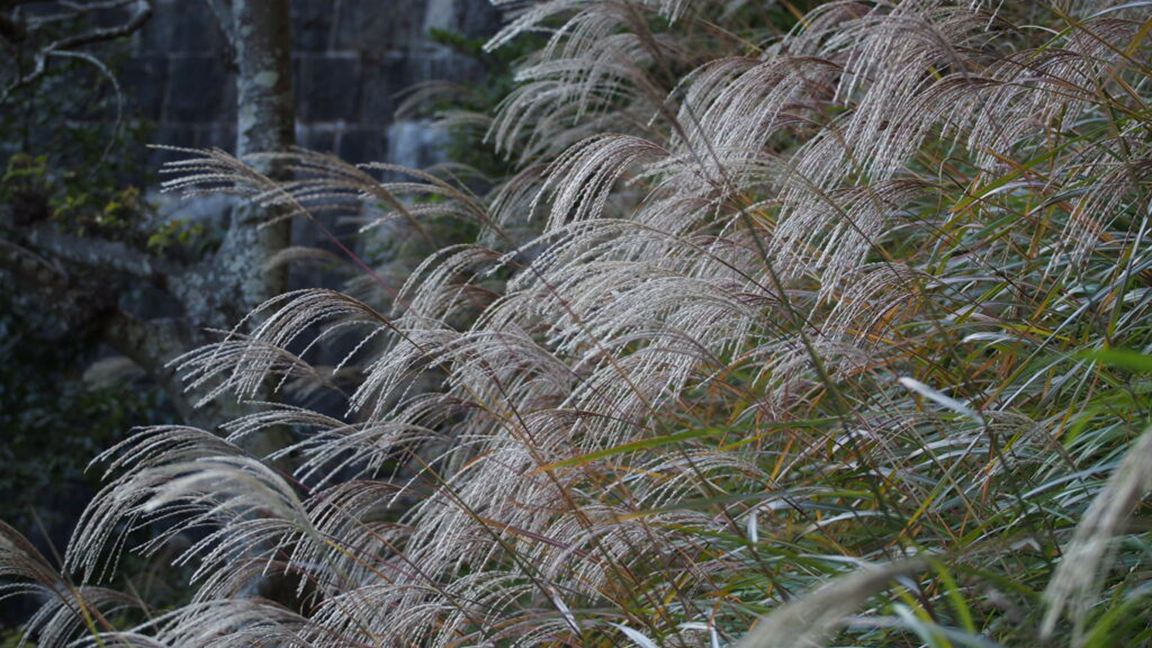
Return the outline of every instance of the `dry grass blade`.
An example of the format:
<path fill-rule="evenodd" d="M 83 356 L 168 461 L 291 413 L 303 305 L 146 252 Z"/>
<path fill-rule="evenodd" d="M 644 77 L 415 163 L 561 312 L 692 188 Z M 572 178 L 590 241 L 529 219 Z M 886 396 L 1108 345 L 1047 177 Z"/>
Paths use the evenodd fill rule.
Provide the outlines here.
<path fill-rule="evenodd" d="M 1076 645 L 1082 643 L 1085 620 L 1111 567 L 1116 552 L 1114 537 L 1122 532 L 1131 514 L 1139 503 L 1152 489 L 1152 431 L 1147 431 L 1134 443 L 1103 489 L 1094 499 L 1078 525 L 1045 592 L 1048 608 L 1042 627 L 1042 635 L 1050 638 L 1062 614 L 1069 606 L 1076 626 Z"/>
<path fill-rule="evenodd" d="M 242 191 L 254 200 L 312 212 L 377 203 L 364 233 L 391 232 L 406 218 L 423 260 L 401 273 L 404 286 L 355 298 L 330 290 L 301 290 L 267 301 L 220 342 L 177 359 L 184 376 L 214 397 L 237 396 L 259 409 L 226 425 L 230 440 L 182 428 L 155 429 L 122 445 L 114 470 L 126 472 L 88 509 L 68 563 L 97 576 L 128 527 L 172 510 L 212 528 L 186 557 L 200 560 L 195 604 L 139 634 L 189 646 L 251 643 L 261 627 L 279 644 L 325 648 L 652 644 L 819 647 L 841 632 L 857 645 L 1036 645 L 1040 626 L 1060 642 L 1070 607 L 1077 621 L 1071 640 L 1089 633 L 1112 642 L 1152 643 L 1152 612 L 1126 607 L 1148 588 L 1147 538 L 1110 542 L 1152 482 L 1152 436 L 1137 437 L 1152 398 L 1149 381 L 1109 365 L 1086 371 L 1085 351 L 1148 347 L 1152 334 L 1152 249 L 1148 239 L 1152 25 L 1135 5 L 1087 18 L 1071 17 L 1068 4 L 929 1 L 823 3 L 802 18 L 792 4 L 724 0 L 507 0 L 513 20 L 491 45 L 541 37 L 492 120 L 488 135 L 521 166 L 494 186 L 477 190 L 456 168 L 418 171 L 381 163 L 352 167 L 328 156 L 295 151 L 279 157 L 303 177 L 277 186 L 219 151 L 196 154 L 171 189 Z M 288 613 L 242 604 L 232 594 L 264 571 L 299 575 L 309 601 Z M 236 445 L 275 427 L 296 435 L 282 450 L 257 459 Z M 277 383 L 334 387 L 315 413 Z M 289 248 L 274 263 L 331 258 L 315 251 Z M 878 596 L 893 579 L 915 575 L 915 591 Z M 447 224 L 478 238 L 449 245 L 435 239 Z M 293 476 L 263 470 L 260 458 L 296 461 Z M 926 560 L 886 563 L 907 556 L 948 555 L 948 570 Z M 1048 586 L 1048 613 L 1028 595 Z M 752 614 L 775 610 L 747 633 Z M 1147 357 L 1124 370 L 1152 372 Z"/>
<path fill-rule="evenodd" d="M 901 562 L 861 568 L 849 574 L 835 579 L 816 590 L 780 607 L 762 620 L 739 641 L 738 648 L 820 648 L 835 635 L 843 618 L 863 606 L 870 598 L 886 588 L 892 580 L 924 571 L 928 565 L 926 560 L 912 559 Z"/>

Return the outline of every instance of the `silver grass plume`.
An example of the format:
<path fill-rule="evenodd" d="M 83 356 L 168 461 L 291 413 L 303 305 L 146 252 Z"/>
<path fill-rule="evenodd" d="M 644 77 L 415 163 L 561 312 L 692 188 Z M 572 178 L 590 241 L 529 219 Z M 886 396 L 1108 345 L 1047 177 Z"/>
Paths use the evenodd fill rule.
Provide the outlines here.
<path fill-rule="evenodd" d="M 762 620 L 737 644 L 739 648 L 821 648 L 834 636 L 843 618 L 865 604 L 867 600 L 886 587 L 895 579 L 912 575 L 924 570 L 927 565 L 926 561 L 913 559 L 879 566 L 864 566 L 849 574 L 833 580 L 797 600 L 780 607 Z"/>
<path fill-rule="evenodd" d="M 1114 537 L 1122 532 L 1135 507 L 1152 489 L 1152 433 L 1146 431 L 1132 446 L 1104 487 L 1095 497 L 1085 513 L 1069 543 L 1064 549 L 1059 566 L 1044 593 L 1049 606 L 1042 625 L 1042 634 L 1050 638 L 1063 612 L 1069 607 L 1076 624 L 1075 645 L 1083 645 L 1085 619 L 1115 557 Z"/>
<path fill-rule="evenodd" d="M 546 33 L 548 43 L 519 68 L 520 84 L 489 123 L 488 138 L 522 166 L 487 195 L 477 195 L 450 169 L 418 171 L 380 164 L 356 167 L 306 150 L 281 154 L 300 178 L 278 186 L 220 151 L 202 152 L 175 167 L 171 190 L 229 190 L 298 214 L 368 208 L 367 229 L 401 219 L 421 236 L 423 220 L 450 217 L 478 225 L 480 240 L 440 249 L 394 286 L 365 263 L 355 292 L 309 289 L 274 298 L 220 340 L 177 361 L 192 386 L 210 397 L 252 400 L 265 384 L 308 382 L 336 397 L 344 411 L 318 414 L 296 404 L 270 404 L 226 426 L 227 438 L 180 427 L 146 430 L 104 455 L 116 477 L 84 515 L 67 560 L 91 584 L 112 569 L 100 548 L 116 556 L 128 530 L 167 520 L 145 551 L 197 523 L 214 529 L 181 558 L 198 564 L 194 603 L 115 637 L 126 645 L 476 646 L 557 644 L 720 645 L 737 641 L 760 609 L 776 609 L 752 634 L 811 645 L 859 606 L 917 563 L 852 573 L 799 600 L 849 563 L 878 564 L 892 560 L 905 540 L 939 546 L 968 536 L 972 551 L 948 558 L 973 569 L 1011 569 L 1035 542 L 1065 540 L 1101 565 L 1101 546 L 1088 541 L 1114 532 L 1142 479 L 1127 472 L 1088 513 L 1100 519 L 1091 535 L 1041 513 L 1078 510 L 1100 486 L 1046 494 L 1088 472 L 1115 442 L 1063 443 L 1075 408 L 1057 404 L 1097 388 L 1068 346 L 1105 320 L 1113 338 L 1143 344 L 1138 324 L 1152 309 L 1146 289 L 1126 291 L 1152 264 L 1144 220 L 1126 217 L 1146 205 L 1147 143 L 1134 123 L 1114 128 L 1101 94 L 1138 102 L 1146 90 L 1140 16 L 1083 7 L 1075 27 L 1031 30 L 1011 22 L 1013 8 L 990 2 L 834 2 L 818 7 L 787 33 L 743 35 L 714 22 L 748 15 L 750 3 L 708 1 L 557 0 L 498 3 L 513 19 L 490 47 L 527 33 Z M 295 575 L 307 611 L 234 595 L 263 574 Z M 244 453 L 243 439 L 277 425 L 295 430 L 296 442 L 267 458 Z M 1050 589 L 1057 610 L 1079 590 L 1066 558 Z M 349 339 L 347 355 L 320 369 L 313 350 L 336 337 Z M 1043 144 L 1072 127 L 1098 134 L 1049 151 Z M 29 581 L 43 576 L 13 560 L 0 565 Z M 988 356 L 970 376 L 953 367 L 980 353 Z M 280 474 L 264 461 L 291 458 L 296 472 Z M 527 221 L 538 229 L 527 242 L 508 230 Z M 1015 498 L 999 486 L 1014 477 L 1022 483 Z M 951 601 L 943 586 L 920 594 Z M 966 582 L 951 591 L 976 598 Z M 299 249 L 281 259 L 315 256 Z"/>

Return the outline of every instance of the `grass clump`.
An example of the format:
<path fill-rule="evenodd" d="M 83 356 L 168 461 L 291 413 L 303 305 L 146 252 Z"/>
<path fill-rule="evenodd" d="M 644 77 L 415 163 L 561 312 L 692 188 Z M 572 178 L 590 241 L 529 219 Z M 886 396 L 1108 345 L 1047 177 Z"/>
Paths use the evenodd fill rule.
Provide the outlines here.
<path fill-rule="evenodd" d="M 881 645 L 885 646 L 1140 645 L 1150 639 L 1148 536 L 1131 518 L 1150 486 L 1147 422 L 1152 253 L 1149 249 L 1149 17 L 1143 6 L 1090 3 L 828 3 L 804 11 L 795 4 L 704 0 L 565 0 L 537 4 L 505 2 L 512 19 L 489 48 L 541 30 L 551 37 L 518 65 L 517 86 L 492 116 L 469 115 L 517 168 L 482 195 L 457 166 L 409 172 L 411 181 L 379 183 L 362 170 L 310 152 L 291 153 L 299 180 L 277 186 L 217 150 L 178 164 L 173 189 L 224 188 L 310 214 L 368 195 L 384 219 L 454 218 L 474 224 L 476 241 L 435 252 L 398 288 L 367 267 L 349 292 L 306 290 L 274 298 L 228 339 L 183 357 L 182 370 L 213 397 L 253 398 L 269 380 L 312 381 L 345 399 L 342 415 L 273 403 L 229 426 L 224 436 L 178 426 L 143 431 L 105 454 L 115 478 L 84 517 L 66 564 L 81 583 L 106 575 L 121 523 L 171 522 L 145 549 L 196 525 L 214 529 L 185 554 L 200 567 L 194 601 L 131 630 L 100 630 L 101 640 L 146 645 L 476 646 Z M 307 345 L 337 335 L 354 340 L 337 373 L 355 380 L 346 390 L 308 363 Z M 273 426 L 293 429 L 298 443 L 269 458 L 249 455 L 243 439 Z M 6 567 L 41 577 L 17 543 L 9 542 Z M 80 588 L 54 589 L 83 613 Z"/>

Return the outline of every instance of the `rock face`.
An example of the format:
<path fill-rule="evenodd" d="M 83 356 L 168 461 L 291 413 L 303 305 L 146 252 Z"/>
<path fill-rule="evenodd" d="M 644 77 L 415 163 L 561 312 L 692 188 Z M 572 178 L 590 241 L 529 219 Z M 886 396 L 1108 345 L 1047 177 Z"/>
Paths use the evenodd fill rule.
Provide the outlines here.
<path fill-rule="evenodd" d="M 476 39 L 491 35 L 499 25 L 499 13 L 485 0 L 293 0 L 293 30 L 298 143 L 307 148 L 335 153 L 352 162 L 389 160 L 393 154 L 425 163 L 435 160 L 436 135 L 418 134 L 420 124 L 393 122 L 397 93 L 423 80 L 470 81 L 483 74 L 481 63 L 430 40 L 429 29 L 443 29 Z M 198 0 L 155 0 L 154 17 L 134 39 L 131 56 L 122 69 L 122 84 L 143 117 L 158 123 L 152 141 L 173 146 L 234 148 L 236 115 L 235 66 L 227 40 L 206 2 Z M 153 168 L 174 155 L 157 150 L 150 161 Z"/>
<path fill-rule="evenodd" d="M 425 167 L 442 160 L 446 134 L 419 120 L 394 120 L 399 93 L 422 81 L 477 82 L 486 72 L 480 61 L 431 40 L 429 31 L 438 28 L 473 39 L 489 38 L 500 27 L 500 13 L 486 0 L 292 0 L 296 115 L 296 141 L 301 147 L 336 154 L 348 162 L 383 161 L 410 167 Z M 154 0 L 154 17 L 133 39 L 130 56 L 121 68 L 121 86 L 141 117 L 157 124 L 149 140 L 154 144 L 193 148 L 217 147 L 235 153 L 237 110 L 235 54 L 208 3 L 203 0 Z M 233 199 L 162 199 L 151 186 L 149 197 L 159 205 L 159 222 L 176 218 L 205 223 L 217 222 L 235 207 Z M 313 269 L 292 269 L 289 282 L 292 288 L 332 284 L 334 280 Z M 308 223 L 296 223 L 291 236 L 294 245 L 327 247 L 324 237 Z M 154 172 L 166 161 L 184 156 L 171 151 L 153 150 L 147 165 Z M 351 231 L 329 215 L 321 215 L 323 226 L 351 239 Z"/>

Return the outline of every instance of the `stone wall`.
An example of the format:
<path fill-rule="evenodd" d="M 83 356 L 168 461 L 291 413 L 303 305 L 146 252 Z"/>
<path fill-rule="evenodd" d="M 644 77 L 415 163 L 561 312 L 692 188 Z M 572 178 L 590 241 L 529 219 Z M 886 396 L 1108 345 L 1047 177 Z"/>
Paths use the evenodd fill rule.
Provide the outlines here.
<path fill-rule="evenodd" d="M 307 148 L 336 153 L 350 162 L 384 160 L 420 166 L 436 160 L 436 137 L 414 123 L 395 123 L 396 93 L 424 80 L 474 81 L 483 75 L 481 63 L 428 39 L 429 28 L 441 28 L 475 38 L 489 36 L 499 27 L 499 15 L 486 0 L 293 0 L 298 143 Z M 223 33 L 204 0 L 155 0 L 154 17 L 133 39 L 132 54 L 122 70 L 122 85 L 142 116 L 158 125 L 152 139 L 155 143 L 176 146 L 234 148 L 236 103 L 232 54 Z M 153 169 L 172 155 L 157 150 L 150 161 Z"/>
<path fill-rule="evenodd" d="M 437 146 L 444 138 L 425 123 L 393 120 L 397 93 L 420 81 L 435 79 L 474 82 L 484 78 L 480 63 L 427 39 L 428 29 L 437 27 L 478 39 L 492 34 L 499 26 L 499 14 L 484 0 L 292 0 L 294 12 L 295 70 L 298 142 L 305 147 L 336 153 L 350 162 L 381 160 L 412 166 L 425 166 L 439 159 Z M 236 93 L 232 55 L 224 35 L 204 0 L 154 0 L 154 17 L 132 38 L 127 59 L 117 68 L 120 86 L 134 113 L 157 125 L 149 141 L 170 146 L 235 148 Z M 93 495 L 84 486 L 63 481 L 41 495 L 38 512 L 55 547 L 63 547 L 84 503 Z M 159 209 L 159 218 L 223 223 L 236 201 L 223 195 L 189 199 L 171 195 L 156 195 L 156 186 L 145 187 Z M 158 290 L 124 296 L 124 302 L 142 316 L 175 315 L 180 307 Z M 309 267 L 293 268 L 290 274 L 291 287 L 340 286 L 345 277 Z M 7 601 L 0 606 L 0 631 L 26 619 L 36 607 L 31 599 Z M 293 229 L 293 244 L 331 248 L 312 223 L 299 218 Z M 353 246 L 364 243 L 327 214 L 320 220 Z M 154 150 L 147 164 L 153 171 L 174 153 Z M 27 527 L 22 530 L 48 553 L 42 534 Z M 92 85 L 94 74 L 85 67 L 73 82 Z M 121 13 L 108 16 L 110 21 L 124 18 Z"/>

